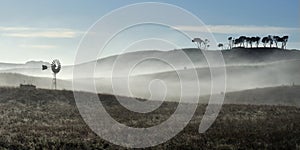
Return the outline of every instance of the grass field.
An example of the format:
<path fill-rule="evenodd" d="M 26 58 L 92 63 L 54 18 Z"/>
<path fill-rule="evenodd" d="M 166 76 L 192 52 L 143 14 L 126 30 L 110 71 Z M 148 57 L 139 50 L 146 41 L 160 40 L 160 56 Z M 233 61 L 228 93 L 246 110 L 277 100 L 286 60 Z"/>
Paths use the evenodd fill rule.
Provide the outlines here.
<path fill-rule="evenodd" d="M 76 107 L 72 91 L 55 91 L 38 89 L 30 91 L 17 88 L 0 88 L 0 149 L 125 149 L 125 148 L 112 144 L 102 139 L 90 130 L 81 117 Z M 222 109 L 217 119 L 208 131 L 203 134 L 198 134 L 198 129 L 201 119 L 206 107 L 206 104 L 199 104 L 196 113 L 186 128 L 175 137 L 167 142 L 148 149 L 191 149 L 195 148 L 200 149 L 300 149 L 300 108 L 291 106 L 246 105 L 239 105 L 229 104 L 223 105 Z M 147 114 L 137 114 L 129 111 L 117 103 L 113 96 L 107 95 L 99 95 L 108 112 L 118 121 L 127 125 L 135 127 L 146 127 L 155 125 L 167 119 L 174 111 L 177 105 L 176 103 L 164 103 L 159 109 Z"/>

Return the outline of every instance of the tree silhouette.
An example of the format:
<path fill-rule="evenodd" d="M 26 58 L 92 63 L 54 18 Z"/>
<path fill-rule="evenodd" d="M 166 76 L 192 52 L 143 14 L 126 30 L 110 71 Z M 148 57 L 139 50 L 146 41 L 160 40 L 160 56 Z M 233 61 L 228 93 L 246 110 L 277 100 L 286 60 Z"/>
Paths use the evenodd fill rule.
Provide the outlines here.
<path fill-rule="evenodd" d="M 282 41 L 280 37 L 278 36 L 273 36 L 273 39 L 275 43 L 276 48 L 278 48 L 278 42 L 281 42 Z"/>
<path fill-rule="evenodd" d="M 282 38 L 283 40 L 282 45 L 282 49 L 286 49 L 286 47 L 288 40 L 289 36 L 283 36 Z"/>
<path fill-rule="evenodd" d="M 248 47 L 249 44 L 250 46 L 251 38 L 250 37 L 246 37 L 245 40 L 246 46 L 244 47 Z"/>
<path fill-rule="evenodd" d="M 228 37 L 229 44 L 229 48 L 230 50 L 233 46 L 233 38 L 232 37 Z"/>
<path fill-rule="evenodd" d="M 266 47 L 266 45 L 269 41 L 269 38 L 267 37 L 263 37 L 262 40 L 263 46 Z"/>
<path fill-rule="evenodd" d="M 253 43 L 257 42 L 256 41 L 256 37 L 251 37 L 250 39 L 250 43 L 249 41 L 251 48 L 253 47 Z"/>
<path fill-rule="evenodd" d="M 221 43 L 219 43 L 218 46 L 219 48 L 223 49 L 224 45 Z"/>
<path fill-rule="evenodd" d="M 210 41 L 207 39 L 205 39 L 204 42 L 204 49 L 208 49 L 209 45 L 208 44 Z"/>
<path fill-rule="evenodd" d="M 233 46 L 234 47 L 236 47 L 237 43 L 238 43 L 237 40 L 238 39 L 234 39 L 232 40 Z"/>
<path fill-rule="evenodd" d="M 234 40 L 234 44 L 237 46 L 238 44 L 241 48 L 242 41 L 241 38 L 236 39 Z"/>
<path fill-rule="evenodd" d="M 249 44 L 252 49 L 252 37 L 246 37 L 246 46 L 247 48 Z"/>
<path fill-rule="evenodd" d="M 204 43 L 204 41 L 200 38 L 195 38 L 191 41 L 194 42 L 196 44 L 199 49 L 201 49 L 202 43 Z"/>
<path fill-rule="evenodd" d="M 254 41 L 256 42 L 256 47 L 258 48 L 260 41 L 261 38 L 257 36 L 257 38 L 256 36 Z"/>
<path fill-rule="evenodd" d="M 235 38 L 232 38 L 232 48 L 237 46 L 236 45 L 236 43 L 235 45 L 236 41 Z"/>
<path fill-rule="evenodd" d="M 241 36 L 238 38 L 236 38 L 228 37 L 229 44 L 229 48 L 238 47 L 252 48 L 255 46 L 252 44 L 256 44 L 256 48 L 258 48 L 261 41 L 263 43 L 263 47 L 266 47 L 269 43 L 269 47 L 272 48 L 274 43 L 275 45 L 275 47 L 278 48 L 278 43 L 280 43 L 281 41 L 282 45 L 281 48 L 284 49 L 286 49 L 286 47 L 288 40 L 289 36 L 284 36 L 282 37 L 269 35 L 262 38 L 258 36 L 249 37 L 245 36 Z M 205 42 L 206 41 L 202 42 L 205 43 Z"/>
<path fill-rule="evenodd" d="M 270 49 L 272 46 L 274 41 L 272 36 L 270 35 L 268 35 L 268 39 L 270 43 Z"/>
<path fill-rule="evenodd" d="M 206 49 L 210 46 L 208 45 L 210 41 L 207 39 L 203 40 L 200 38 L 195 38 L 191 41 L 194 42 L 196 44 L 199 49 L 201 49 L 203 47 L 203 49 Z M 202 45 L 203 43 L 203 46 Z"/>
<path fill-rule="evenodd" d="M 239 39 L 240 47 L 243 47 L 241 46 L 245 47 L 246 36 L 240 36 Z"/>

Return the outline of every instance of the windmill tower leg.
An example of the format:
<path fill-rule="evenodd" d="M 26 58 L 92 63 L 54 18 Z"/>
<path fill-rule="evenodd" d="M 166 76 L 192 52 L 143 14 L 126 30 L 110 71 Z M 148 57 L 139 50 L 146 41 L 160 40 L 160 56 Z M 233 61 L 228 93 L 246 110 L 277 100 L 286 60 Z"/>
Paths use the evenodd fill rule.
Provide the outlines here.
<path fill-rule="evenodd" d="M 57 87 L 56 82 L 56 73 L 52 74 L 54 75 L 53 79 L 52 83 L 53 81 L 52 85 L 52 89 L 53 87 L 56 91 Z"/>

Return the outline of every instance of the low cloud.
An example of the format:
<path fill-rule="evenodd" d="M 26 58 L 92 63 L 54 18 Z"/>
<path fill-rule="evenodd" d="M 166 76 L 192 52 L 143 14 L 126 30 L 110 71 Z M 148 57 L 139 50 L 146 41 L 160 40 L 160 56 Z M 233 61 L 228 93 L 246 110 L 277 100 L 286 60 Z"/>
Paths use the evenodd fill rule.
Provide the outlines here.
<path fill-rule="evenodd" d="M 35 28 L 23 27 L 6 27 L 0 26 L 0 31 L 29 31 L 34 29 Z"/>
<path fill-rule="evenodd" d="M 250 26 L 232 25 L 208 25 L 204 26 L 178 26 L 172 27 L 178 30 L 186 31 L 191 32 L 209 32 L 219 34 L 281 34 L 295 32 L 299 32 L 299 28 L 290 28 L 284 27 L 264 26 Z"/>
<path fill-rule="evenodd" d="M 29 48 L 44 49 L 48 49 L 57 48 L 57 46 L 53 45 L 20 45 L 20 47 L 25 48 Z"/>
<path fill-rule="evenodd" d="M 21 27 L 1 27 L 0 25 L 0 30 L 2 33 L 1 35 L 3 36 L 25 38 L 74 38 L 80 35 L 83 32 L 76 31 L 71 29 L 63 28 L 39 28 Z"/>

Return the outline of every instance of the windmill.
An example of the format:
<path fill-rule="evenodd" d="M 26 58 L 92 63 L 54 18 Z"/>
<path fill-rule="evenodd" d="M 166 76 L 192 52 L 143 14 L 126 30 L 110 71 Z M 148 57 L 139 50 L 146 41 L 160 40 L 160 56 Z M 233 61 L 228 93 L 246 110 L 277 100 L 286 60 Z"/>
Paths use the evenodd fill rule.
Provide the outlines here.
<path fill-rule="evenodd" d="M 53 73 L 52 88 L 53 86 L 56 91 L 57 85 L 56 74 L 59 73 L 60 69 L 61 71 L 61 64 L 59 60 L 57 59 L 56 59 L 52 61 L 51 65 L 51 69 Z M 46 65 L 42 65 L 42 70 L 44 70 L 48 69 L 48 66 Z"/>

